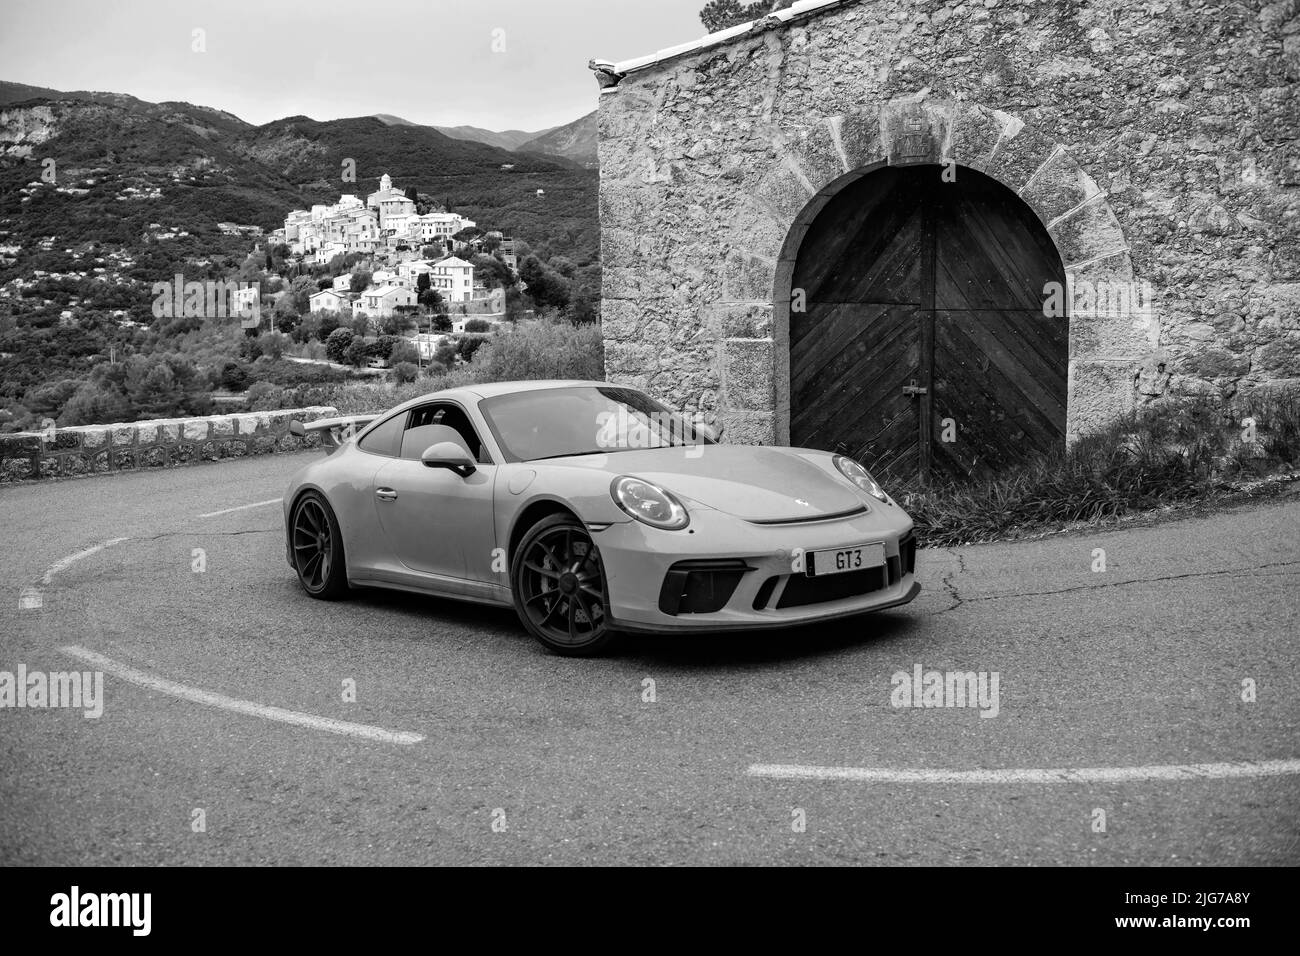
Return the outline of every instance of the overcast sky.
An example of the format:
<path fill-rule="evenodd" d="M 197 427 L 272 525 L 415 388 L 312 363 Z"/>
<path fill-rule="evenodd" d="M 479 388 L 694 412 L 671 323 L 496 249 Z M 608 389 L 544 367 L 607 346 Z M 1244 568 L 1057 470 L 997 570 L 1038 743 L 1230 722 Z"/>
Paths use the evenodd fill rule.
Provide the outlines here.
<path fill-rule="evenodd" d="M 586 65 L 591 58 L 626 60 L 704 35 L 698 14 L 707 0 L 318 0 L 311 4 L 285 0 L 0 0 L 0 80 L 71 90 L 125 92 L 149 101 L 180 100 L 224 109 L 254 124 L 301 113 L 320 120 L 388 112 L 419 123 L 533 130 L 566 123 L 596 108 L 597 86 Z M 206 53 L 192 52 L 193 30 L 205 30 Z"/>

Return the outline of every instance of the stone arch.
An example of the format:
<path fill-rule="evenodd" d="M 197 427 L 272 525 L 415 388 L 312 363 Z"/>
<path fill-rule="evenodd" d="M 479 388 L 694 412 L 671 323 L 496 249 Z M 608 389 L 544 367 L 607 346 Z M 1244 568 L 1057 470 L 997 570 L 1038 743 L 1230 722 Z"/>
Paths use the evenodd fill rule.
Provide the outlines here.
<path fill-rule="evenodd" d="M 757 276 L 770 278 L 771 325 L 770 329 L 772 436 L 778 443 L 789 443 L 790 401 L 789 341 L 791 284 L 797 253 L 808 227 L 832 198 L 851 183 L 886 165 L 954 162 L 992 177 L 1018 194 L 1047 228 L 1075 290 L 1135 281 L 1128 243 L 1105 193 L 1058 142 L 1009 114 L 965 101 L 932 99 L 922 94 L 890 101 L 877 108 L 826 118 L 796 132 L 773 135 L 774 160 L 751 193 L 752 215 L 740 217 L 725 274 L 740 291 L 725 298 L 743 305 L 745 286 L 757 297 Z M 1134 377 L 1159 345 L 1159 323 L 1155 314 L 1111 314 L 1104 308 L 1070 309 L 1069 378 L 1067 400 L 1067 440 L 1131 407 Z M 728 388 L 729 372 L 741 357 L 755 358 L 749 339 L 727 339 L 721 341 L 723 401 L 729 418 L 744 417 L 753 397 Z"/>

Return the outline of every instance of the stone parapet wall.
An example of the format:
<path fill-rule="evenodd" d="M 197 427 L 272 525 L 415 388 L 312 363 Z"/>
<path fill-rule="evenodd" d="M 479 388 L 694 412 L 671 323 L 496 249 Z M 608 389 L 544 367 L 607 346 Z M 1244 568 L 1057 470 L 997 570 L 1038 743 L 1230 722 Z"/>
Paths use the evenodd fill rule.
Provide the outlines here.
<path fill-rule="evenodd" d="M 214 461 L 318 447 L 322 440 L 317 432 L 301 438 L 289 434 L 289 423 L 294 420 L 306 422 L 338 415 L 334 407 L 315 406 L 298 409 L 58 428 L 47 431 L 0 435 L 0 482 L 69 477 L 175 466 L 203 461 Z"/>

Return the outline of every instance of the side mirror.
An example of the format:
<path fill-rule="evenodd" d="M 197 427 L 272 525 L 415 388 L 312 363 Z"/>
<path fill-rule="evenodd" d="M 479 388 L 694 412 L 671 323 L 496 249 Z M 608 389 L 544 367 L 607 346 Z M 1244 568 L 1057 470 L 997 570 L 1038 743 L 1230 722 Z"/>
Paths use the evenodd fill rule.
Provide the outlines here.
<path fill-rule="evenodd" d="M 431 446 L 425 450 L 421 457 L 422 463 L 428 468 L 445 468 L 453 471 L 465 479 L 476 471 L 476 465 L 465 450 L 459 445 L 453 442 L 441 442 Z"/>

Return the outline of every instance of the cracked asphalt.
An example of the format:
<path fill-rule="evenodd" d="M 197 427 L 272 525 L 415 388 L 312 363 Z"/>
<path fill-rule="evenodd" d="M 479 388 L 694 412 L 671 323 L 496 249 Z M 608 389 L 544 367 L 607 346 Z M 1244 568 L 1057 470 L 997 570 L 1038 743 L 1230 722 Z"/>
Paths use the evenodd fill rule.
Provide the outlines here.
<path fill-rule="evenodd" d="M 1293 865 L 1300 861 L 1300 776 L 1085 784 L 906 784 L 762 779 L 746 774 L 750 764 L 939 769 L 1122 767 L 1299 758 L 1300 501 L 1290 497 L 1204 516 L 1012 543 L 922 551 L 917 564 L 925 590 L 913 605 L 852 621 L 775 633 L 630 639 L 611 657 L 570 661 L 545 654 L 508 612 L 394 593 L 362 592 L 340 605 L 307 600 L 285 562 L 277 504 L 201 519 L 197 515 L 279 496 L 301 455 L 0 489 L 5 543 L 0 568 L 12 591 L 0 612 L 0 670 L 68 670 L 81 665 L 59 649 L 76 644 L 159 678 L 258 704 L 425 736 L 410 746 L 360 740 L 184 701 L 105 675 L 105 711 L 97 721 L 70 710 L 0 708 L 0 864 L 378 864 L 391 863 Z M 1000 708 L 993 720 L 970 708 L 893 707 L 890 676 L 921 667 L 1000 674 Z M 119 536 L 129 539 L 70 564 L 44 591 L 40 610 L 19 610 L 18 593 L 63 557 Z M 344 681 L 355 682 L 356 701 L 344 701 Z"/>

